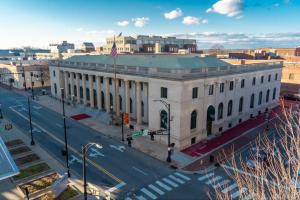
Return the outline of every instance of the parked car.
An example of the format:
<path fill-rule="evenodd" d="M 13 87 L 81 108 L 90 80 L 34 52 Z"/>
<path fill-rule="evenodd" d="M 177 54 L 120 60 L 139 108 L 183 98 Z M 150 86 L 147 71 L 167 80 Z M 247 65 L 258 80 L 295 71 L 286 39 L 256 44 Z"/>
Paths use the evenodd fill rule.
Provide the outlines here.
<path fill-rule="evenodd" d="M 300 101 L 300 94 L 286 94 L 282 97 L 286 100 L 299 101 Z"/>

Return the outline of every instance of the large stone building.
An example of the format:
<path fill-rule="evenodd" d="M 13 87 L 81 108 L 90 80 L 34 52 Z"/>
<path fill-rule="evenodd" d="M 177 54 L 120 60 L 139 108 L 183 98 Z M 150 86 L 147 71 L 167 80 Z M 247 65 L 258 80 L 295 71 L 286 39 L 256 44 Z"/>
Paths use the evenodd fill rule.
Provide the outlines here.
<path fill-rule="evenodd" d="M 34 82 L 33 88 L 40 87 L 45 87 L 50 86 L 50 78 L 49 74 L 48 61 L 44 60 L 24 60 L 22 61 L 0 61 L 0 82 L 7 85 L 20 89 L 23 89 L 26 85 L 27 89 L 31 87 L 31 82 Z"/>
<path fill-rule="evenodd" d="M 103 53 L 107 54 L 111 52 L 111 48 L 115 40 L 118 53 L 131 53 L 135 52 L 144 53 L 159 53 L 163 52 L 168 53 L 178 53 L 179 49 L 185 49 L 192 53 L 196 52 L 197 50 L 196 40 L 192 39 L 181 39 L 174 37 L 149 36 L 143 35 L 138 35 L 136 38 L 128 36 L 110 37 L 106 38 L 106 45 L 103 46 Z"/>
<path fill-rule="evenodd" d="M 110 112 L 112 108 L 118 116 L 122 112 L 130 113 L 130 122 L 135 129 L 146 128 L 153 130 L 166 129 L 168 116 L 166 107 L 160 102 L 154 100 L 163 100 L 170 104 L 171 126 L 171 142 L 176 144 L 177 149 L 182 149 L 226 130 L 277 105 L 279 96 L 282 67 L 282 62 L 276 62 L 261 64 L 233 65 L 212 57 L 201 57 L 193 55 L 119 55 L 116 62 L 116 83 L 114 79 L 114 70 L 113 59 L 109 56 L 102 55 L 76 56 L 62 61 L 51 61 L 49 67 L 51 78 L 51 87 L 52 95 L 61 98 L 60 88 L 65 88 L 65 95 L 68 100 L 72 100 L 101 111 Z M 155 140 L 166 143 L 166 136 L 156 136 Z M 114 92 L 115 84 L 118 89 Z"/>

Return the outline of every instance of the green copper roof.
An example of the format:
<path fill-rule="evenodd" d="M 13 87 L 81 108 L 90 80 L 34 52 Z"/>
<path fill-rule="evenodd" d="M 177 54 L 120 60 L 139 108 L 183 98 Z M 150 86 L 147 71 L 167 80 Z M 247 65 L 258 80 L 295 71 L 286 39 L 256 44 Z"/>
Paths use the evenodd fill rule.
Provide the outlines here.
<path fill-rule="evenodd" d="M 211 67 L 215 67 L 226 66 L 230 65 L 229 63 L 225 62 L 213 57 L 201 57 L 197 55 L 119 55 L 116 59 L 116 65 L 135 66 L 146 67 L 153 68 L 151 67 L 174 69 L 190 69 Z M 76 56 L 73 56 L 65 60 L 67 61 L 74 62 L 81 62 L 103 64 L 113 64 L 113 58 L 108 55 L 80 55 Z"/>

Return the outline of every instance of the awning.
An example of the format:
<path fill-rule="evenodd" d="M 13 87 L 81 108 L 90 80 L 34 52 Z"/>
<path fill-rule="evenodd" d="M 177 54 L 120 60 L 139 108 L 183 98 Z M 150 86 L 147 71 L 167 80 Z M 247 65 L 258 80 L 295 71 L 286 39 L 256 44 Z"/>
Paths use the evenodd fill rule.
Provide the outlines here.
<path fill-rule="evenodd" d="M 18 168 L 15 163 L 4 142 L 0 136 L 0 180 L 2 180 L 11 177 L 20 173 Z"/>

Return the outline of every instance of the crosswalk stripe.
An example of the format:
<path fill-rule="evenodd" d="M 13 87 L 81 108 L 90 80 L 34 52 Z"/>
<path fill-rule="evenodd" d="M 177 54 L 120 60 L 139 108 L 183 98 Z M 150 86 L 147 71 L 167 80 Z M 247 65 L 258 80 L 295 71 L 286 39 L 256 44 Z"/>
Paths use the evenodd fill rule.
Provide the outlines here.
<path fill-rule="evenodd" d="M 222 190 L 223 193 L 226 193 L 232 190 L 237 187 L 239 186 L 235 183 L 231 185 Z"/>
<path fill-rule="evenodd" d="M 156 184 L 168 191 L 171 191 L 172 189 L 172 188 L 159 181 L 156 181 Z"/>
<path fill-rule="evenodd" d="M 241 195 L 243 193 L 247 191 L 247 189 L 243 187 L 241 190 L 241 194 L 239 190 L 235 192 L 232 194 L 231 193 L 231 198 L 234 199 Z"/>
<path fill-rule="evenodd" d="M 148 190 L 146 188 L 142 188 L 141 191 L 151 198 L 153 199 L 157 199 L 157 196 L 156 196 Z"/>
<path fill-rule="evenodd" d="M 139 200 L 148 200 L 142 196 L 137 196 L 135 197 Z"/>
<path fill-rule="evenodd" d="M 166 178 L 161 179 L 170 185 L 174 187 L 178 187 L 178 184 L 177 184 Z"/>
<path fill-rule="evenodd" d="M 163 191 L 151 184 L 149 186 L 147 186 L 156 192 L 161 195 L 164 195 L 165 193 Z"/>
<path fill-rule="evenodd" d="M 176 175 L 188 181 L 192 179 L 178 172 L 175 172 Z"/>
<path fill-rule="evenodd" d="M 243 198 L 243 200 L 249 200 L 255 197 L 257 195 L 254 193 L 252 193 Z"/>
<path fill-rule="evenodd" d="M 168 177 L 179 183 L 183 184 L 186 182 L 180 179 L 175 177 L 176 176 L 170 175 Z"/>
<path fill-rule="evenodd" d="M 225 180 L 224 180 L 214 185 L 213 186 L 214 189 L 216 189 L 220 187 L 229 183 L 231 181 L 227 179 Z"/>
<path fill-rule="evenodd" d="M 205 175 L 198 178 L 199 181 L 202 181 L 214 175 L 214 173 L 209 173 Z"/>
<path fill-rule="evenodd" d="M 223 178 L 221 176 L 218 176 L 214 177 L 211 179 L 205 182 L 207 185 L 214 183 L 217 181 L 221 180 Z"/>

